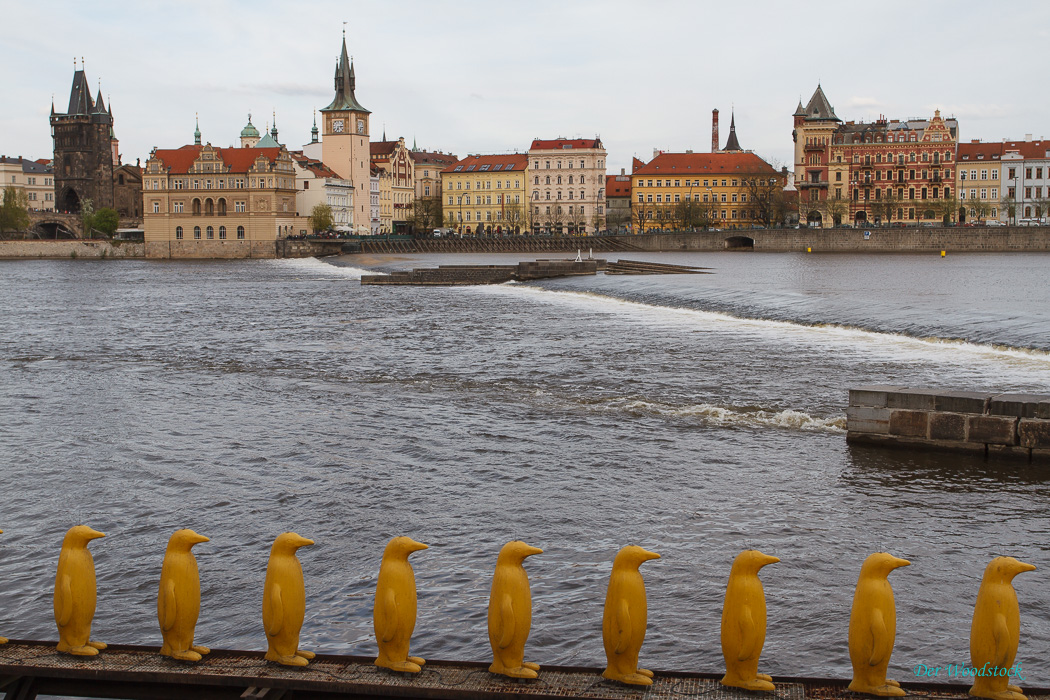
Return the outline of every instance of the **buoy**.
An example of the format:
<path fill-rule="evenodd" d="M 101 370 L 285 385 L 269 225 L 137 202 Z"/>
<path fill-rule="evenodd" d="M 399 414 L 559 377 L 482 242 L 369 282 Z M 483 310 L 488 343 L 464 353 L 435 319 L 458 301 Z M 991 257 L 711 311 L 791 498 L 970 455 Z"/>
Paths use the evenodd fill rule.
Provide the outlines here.
<path fill-rule="evenodd" d="M 807 247 L 807 253 L 811 253 L 812 252 L 812 248 L 811 247 Z"/>
<path fill-rule="evenodd" d="M 941 252 L 941 257 L 945 257 L 946 256 L 946 252 L 947 251 L 943 250 Z"/>

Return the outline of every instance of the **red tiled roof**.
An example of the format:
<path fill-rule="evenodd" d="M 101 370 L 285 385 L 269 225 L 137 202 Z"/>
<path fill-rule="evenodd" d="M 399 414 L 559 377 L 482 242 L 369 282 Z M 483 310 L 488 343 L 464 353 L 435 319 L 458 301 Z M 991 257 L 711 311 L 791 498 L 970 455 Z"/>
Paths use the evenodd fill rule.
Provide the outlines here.
<path fill-rule="evenodd" d="M 479 155 L 469 156 L 454 163 L 445 168 L 441 173 L 464 173 L 516 171 L 524 171 L 528 163 L 528 156 L 524 154 L 512 154 L 508 155 Z M 482 166 L 489 166 L 483 171 Z"/>
<path fill-rule="evenodd" d="M 632 161 L 632 173 L 637 172 L 637 170 L 645 166 L 645 162 L 635 157 L 634 157 Z"/>
<path fill-rule="evenodd" d="M 545 140 L 535 139 L 532 143 L 530 150 L 540 150 L 561 149 L 570 150 L 574 148 L 603 148 L 600 139 L 563 139 Z"/>
<path fill-rule="evenodd" d="M 631 193 L 631 181 L 629 177 L 624 180 L 617 180 L 618 175 L 606 175 L 606 197 L 630 197 Z"/>
<path fill-rule="evenodd" d="M 753 153 L 734 152 L 732 153 L 662 153 L 645 165 L 634 170 L 632 174 L 643 175 L 684 175 L 737 174 L 763 172 L 773 174 L 777 173 L 770 165 Z"/>
<path fill-rule="evenodd" d="M 1040 140 L 1036 141 L 1021 141 L 962 143 L 958 145 L 957 161 L 968 163 L 976 161 L 1000 160 L 1008 151 L 1017 151 L 1024 159 L 1046 158 L 1050 148 L 1050 141 Z"/>
<path fill-rule="evenodd" d="M 281 148 L 223 148 L 215 147 L 214 149 L 219 157 L 229 168 L 229 172 L 236 173 L 246 173 L 261 154 L 271 163 L 275 162 L 280 153 Z M 157 149 L 152 156 L 161 160 L 171 173 L 177 174 L 188 173 L 193 164 L 198 158 L 203 146 L 187 145 L 177 149 Z"/>
<path fill-rule="evenodd" d="M 379 155 L 391 155 L 400 141 L 375 141 L 370 143 L 370 155 L 374 156 Z"/>

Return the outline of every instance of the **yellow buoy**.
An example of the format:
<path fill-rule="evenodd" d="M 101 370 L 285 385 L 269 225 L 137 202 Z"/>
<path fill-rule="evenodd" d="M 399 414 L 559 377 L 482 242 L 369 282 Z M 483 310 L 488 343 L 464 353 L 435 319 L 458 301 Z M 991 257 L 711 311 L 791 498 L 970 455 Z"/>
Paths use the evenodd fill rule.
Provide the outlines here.
<path fill-rule="evenodd" d="M 945 257 L 946 256 L 946 252 L 947 251 L 943 250 L 941 252 L 941 257 Z"/>
<path fill-rule="evenodd" d="M 812 252 L 812 248 L 811 247 L 807 247 L 807 253 L 811 253 Z"/>

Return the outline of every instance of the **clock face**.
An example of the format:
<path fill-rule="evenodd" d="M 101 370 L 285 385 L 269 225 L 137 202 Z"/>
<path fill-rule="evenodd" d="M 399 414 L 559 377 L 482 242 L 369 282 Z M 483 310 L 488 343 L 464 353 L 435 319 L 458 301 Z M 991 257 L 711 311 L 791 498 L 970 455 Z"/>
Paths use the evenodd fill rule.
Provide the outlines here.
<path fill-rule="evenodd" d="M 338 133 L 342 133 L 344 129 L 344 121 L 341 119 L 335 119 L 332 124 L 333 132 Z"/>

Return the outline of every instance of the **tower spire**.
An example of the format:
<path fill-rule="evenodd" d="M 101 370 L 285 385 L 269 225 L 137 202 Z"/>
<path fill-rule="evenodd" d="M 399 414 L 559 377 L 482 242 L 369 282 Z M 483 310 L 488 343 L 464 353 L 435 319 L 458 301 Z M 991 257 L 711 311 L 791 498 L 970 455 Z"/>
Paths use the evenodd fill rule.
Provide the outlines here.
<path fill-rule="evenodd" d="M 199 146 L 202 142 L 201 137 L 201 133 L 199 127 L 199 113 L 195 113 L 195 122 L 196 126 L 194 134 L 194 144 Z"/>
<path fill-rule="evenodd" d="M 311 143 L 318 143 L 318 129 L 316 121 L 316 107 L 313 111 L 313 125 L 311 129 Z"/>

